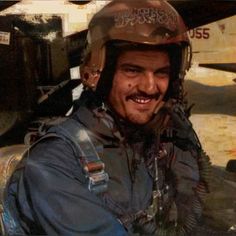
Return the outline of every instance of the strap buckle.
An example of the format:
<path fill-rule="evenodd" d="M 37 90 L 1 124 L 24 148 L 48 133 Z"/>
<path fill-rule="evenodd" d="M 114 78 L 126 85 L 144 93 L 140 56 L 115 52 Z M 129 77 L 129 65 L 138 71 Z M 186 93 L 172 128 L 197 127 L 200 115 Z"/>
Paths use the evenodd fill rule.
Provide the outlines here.
<path fill-rule="evenodd" d="M 89 180 L 88 187 L 89 191 L 96 193 L 106 192 L 105 191 L 107 190 L 109 177 L 107 173 L 102 170 L 102 171 L 94 173 L 89 173 L 88 178 L 89 176 Z"/>
<path fill-rule="evenodd" d="M 104 171 L 105 165 L 101 160 L 96 160 L 88 162 L 84 165 L 84 169 L 88 178 L 88 187 L 89 191 L 96 193 L 100 193 L 105 191 L 107 190 L 109 177 L 107 173 Z"/>

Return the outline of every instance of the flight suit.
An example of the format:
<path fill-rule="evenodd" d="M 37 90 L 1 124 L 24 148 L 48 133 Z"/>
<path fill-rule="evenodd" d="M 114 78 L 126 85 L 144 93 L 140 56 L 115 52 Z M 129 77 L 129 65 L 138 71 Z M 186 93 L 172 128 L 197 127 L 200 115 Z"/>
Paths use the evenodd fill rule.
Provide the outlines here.
<path fill-rule="evenodd" d="M 135 140 L 127 140 L 126 136 L 121 134 L 112 116 L 105 111 L 88 107 L 82 103 L 73 116 L 66 121 L 68 124 L 72 120 L 85 127 L 90 138 L 96 149 L 100 149 L 100 159 L 105 165 L 105 171 L 109 177 L 107 190 L 95 193 L 88 189 L 88 180 L 81 165 L 80 155 L 73 142 L 64 135 L 60 135 L 60 127 L 63 123 L 52 129 L 58 135 L 42 140 L 30 150 L 22 165 L 14 174 L 8 189 L 6 204 L 10 214 L 14 215 L 17 220 L 20 231 L 26 234 L 69 235 L 102 235 L 158 235 L 158 230 L 154 233 L 155 229 L 162 228 L 153 221 L 143 221 L 142 214 L 152 203 L 154 179 L 153 162 L 148 163 L 143 150 L 144 137 L 136 135 Z M 179 223 L 183 223 L 187 216 L 191 215 L 193 210 L 193 203 L 197 198 L 195 190 L 199 181 L 199 167 L 196 159 L 190 151 L 181 149 L 171 143 L 161 141 L 160 145 L 165 154 L 159 164 L 165 170 L 164 179 L 168 184 L 170 199 L 174 200 Z M 13 229 L 11 235 L 16 235 Z M 169 204 L 168 196 L 165 201 Z"/>

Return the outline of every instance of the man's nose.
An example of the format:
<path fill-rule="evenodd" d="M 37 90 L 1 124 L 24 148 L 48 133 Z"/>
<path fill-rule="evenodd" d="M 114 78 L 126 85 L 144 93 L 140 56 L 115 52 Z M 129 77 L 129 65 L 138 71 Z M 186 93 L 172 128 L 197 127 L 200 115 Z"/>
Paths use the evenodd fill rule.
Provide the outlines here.
<path fill-rule="evenodd" d="M 156 80 L 155 76 L 153 72 L 146 72 L 140 79 L 138 86 L 139 90 L 146 93 L 147 94 L 153 94 L 157 92 L 157 87 Z"/>

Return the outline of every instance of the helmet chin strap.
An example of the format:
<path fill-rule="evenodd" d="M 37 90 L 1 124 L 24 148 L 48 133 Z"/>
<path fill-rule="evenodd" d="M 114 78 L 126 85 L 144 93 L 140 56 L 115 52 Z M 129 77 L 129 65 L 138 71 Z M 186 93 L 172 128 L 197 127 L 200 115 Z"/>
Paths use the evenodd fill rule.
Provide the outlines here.
<path fill-rule="evenodd" d="M 153 113 L 155 116 L 164 105 L 166 103 L 163 101 L 161 101 L 157 106 L 154 111 Z"/>

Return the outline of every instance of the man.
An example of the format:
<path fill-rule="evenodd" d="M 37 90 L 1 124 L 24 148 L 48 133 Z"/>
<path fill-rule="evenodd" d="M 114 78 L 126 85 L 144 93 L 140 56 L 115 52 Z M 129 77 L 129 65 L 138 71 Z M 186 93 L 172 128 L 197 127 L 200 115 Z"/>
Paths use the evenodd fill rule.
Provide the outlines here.
<path fill-rule="evenodd" d="M 207 190 L 209 163 L 184 112 L 182 83 L 184 75 L 190 64 L 191 52 L 185 26 L 179 14 L 165 1 L 137 1 L 117 0 L 108 4 L 91 19 L 88 29 L 88 40 L 81 69 L 81 75 L 85 90 L 75 105 L 77 109 L 71 117 L 60 125 L 50 128 L 47 135 L 32 147 L 11 179 L 5 203 L 5 214 L 3 218 L 8 226 L 8 234 L 85 235 L 189 235 L 196 226 L 201 216 L 201 203 Z"/>

